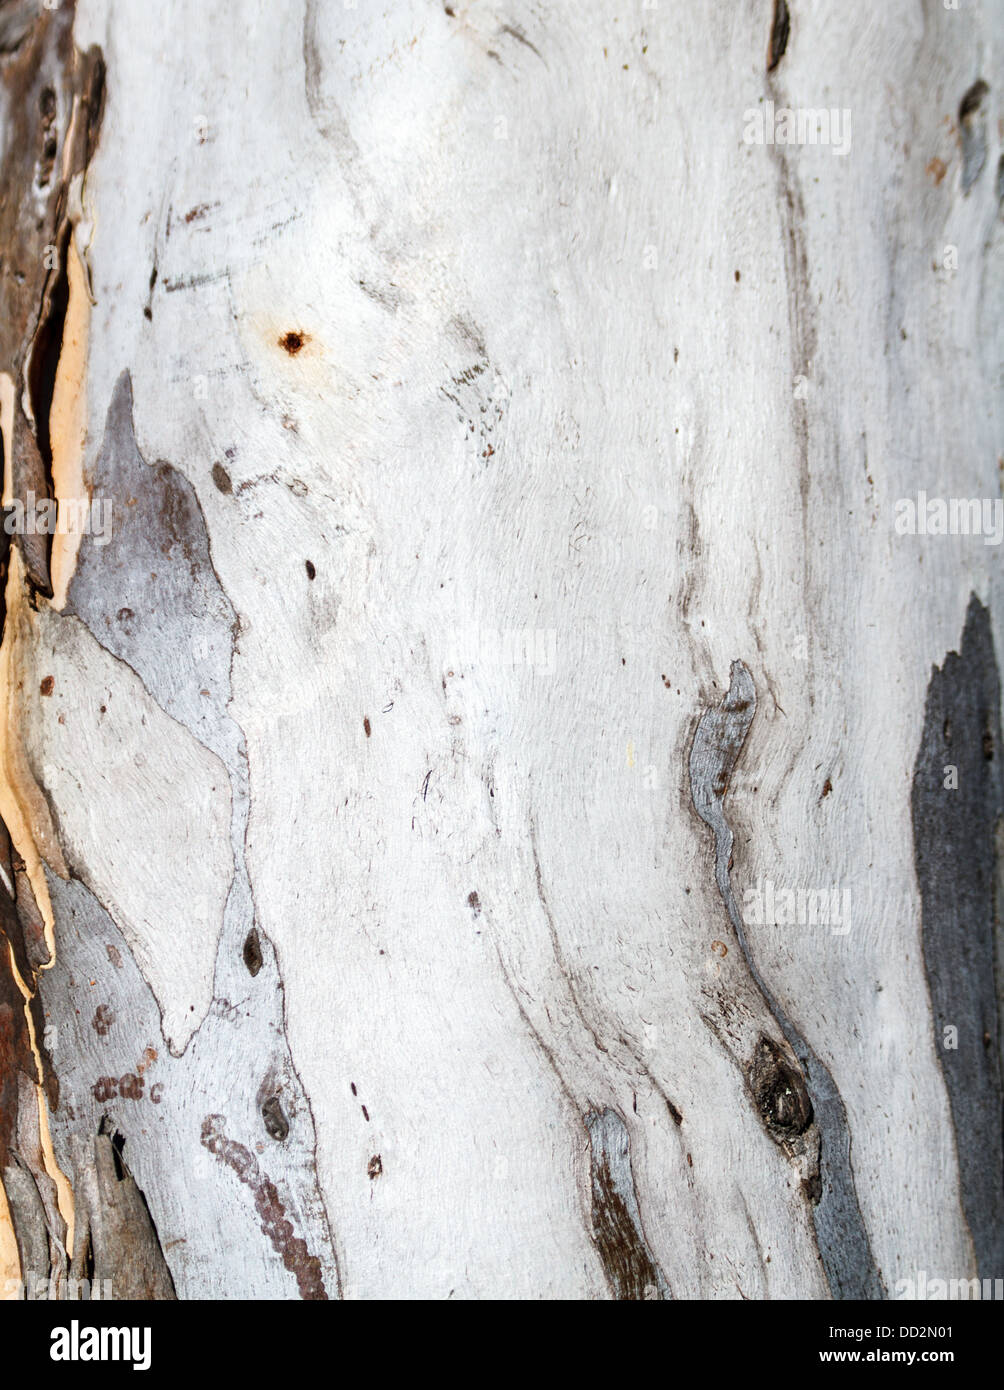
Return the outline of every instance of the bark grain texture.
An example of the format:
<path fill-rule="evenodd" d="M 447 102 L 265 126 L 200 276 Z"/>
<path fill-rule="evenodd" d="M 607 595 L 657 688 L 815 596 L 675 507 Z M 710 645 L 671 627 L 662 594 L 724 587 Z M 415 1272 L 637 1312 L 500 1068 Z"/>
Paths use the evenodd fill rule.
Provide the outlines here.
<path fill-rule="evenodd" d="M 916 1278 L 1004 1278 L 1000 980 L 1004 842 L 1000 696 L 1004 570 L 992 534 L 904 534 L 903 499 L 1001 499 L 1001 0 L 704 1 L 441 0 L 175 0 L 162 14 L 132 0 L 0 3 L 0 417 L 4 470 L 4 620 L 0 662 L 0 1278 L 64 1298 L 79 1278 L 106 1281 L 119 1298 L 885 1299 Z M 780 112 L 827 114 L 829 140 L 778 139 Z M 90 526 L 30 526 L 40 503 Z"/>

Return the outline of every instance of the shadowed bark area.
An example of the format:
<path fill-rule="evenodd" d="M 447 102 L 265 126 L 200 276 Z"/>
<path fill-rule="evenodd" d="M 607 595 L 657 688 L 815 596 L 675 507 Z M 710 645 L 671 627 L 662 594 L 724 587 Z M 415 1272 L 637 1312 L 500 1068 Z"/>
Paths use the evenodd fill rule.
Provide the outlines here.
<path fill-rule="evenodd" d="M 974 594 L 969 604 L 958 651 L 948 653 L 941 667 L 932 670 L 913 780 L 912 805 L 916 871 L 922 899 L 923 952 L 933 1011 L 934 1044 L 948 1089 L 961 1174 L 963 1203 L 982 1279 L 1004 1277 L 1004 1153 L 1002 1147 L 1001 1023 L 999 1010 L 1001 922 L 1000 881 L 1001 820 L 1004 813 L 1001 744 L 1000 680 L 988 610 Z"/>

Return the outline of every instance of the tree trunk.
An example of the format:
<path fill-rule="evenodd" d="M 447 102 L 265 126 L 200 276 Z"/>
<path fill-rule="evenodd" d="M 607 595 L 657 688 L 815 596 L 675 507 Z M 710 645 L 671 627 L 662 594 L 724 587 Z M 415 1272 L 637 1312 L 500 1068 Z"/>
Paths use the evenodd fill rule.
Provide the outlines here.
<path fill-rule="evenodd" d="M 991 59 L 1003 12 L 997 0 L 627 2 L 440 0 L 177 0 L 165 11 L 119 0 L 6 0 L 0 7 L 0 361 L 6 556 L 0 791 L 0 1277 L 11 1296 L 150 1298 L 874 1298 L 911 1296 L 919 1281 L 1004 1277 L 1000 985 L 1002 835 L 1000 473 L 1001 136 Z"/>

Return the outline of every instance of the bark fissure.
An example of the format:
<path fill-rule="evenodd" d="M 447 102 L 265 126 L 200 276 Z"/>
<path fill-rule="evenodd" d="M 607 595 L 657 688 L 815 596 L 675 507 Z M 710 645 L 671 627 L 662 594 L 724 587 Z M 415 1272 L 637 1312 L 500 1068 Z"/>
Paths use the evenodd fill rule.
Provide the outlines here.
<path fill-rule="evenodd" d="M 732 662 L 729 690 L 719 705 L 709 707 L 699 721 L 688 760 L 693 807 L 715 835 L 715 880 L 750 974 L 788 1045 L 762 1037 L 746 1074 L 750 1091 L 768 1132 L 796 1162 L 804 1193 L 810 1202 L 817 1243 L 832 1295 L 836 1298 L 880 1298 L 884 1294 L 858 1204 L 850 1160 L 850 1142 L 844 1105 L 828 1070 L 795 1027 L 767 985 L 755 961 L 731 883 L 734 836 L 724 814 L 724 800 L 756 711 L 756 689 L 748 668 L 739 660 Z"/>

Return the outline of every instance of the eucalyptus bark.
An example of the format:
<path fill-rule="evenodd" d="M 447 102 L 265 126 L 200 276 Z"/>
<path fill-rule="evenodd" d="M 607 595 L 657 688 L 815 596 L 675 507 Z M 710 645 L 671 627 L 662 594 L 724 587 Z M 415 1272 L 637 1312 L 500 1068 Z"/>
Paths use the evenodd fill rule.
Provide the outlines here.
<path fill-rule="evenodd" d="M 0 1275 L 12 1296 L 151 1298 L 909 1298 L 920 1281 L 1004 1278 L 1000 974 L 1002 892 L 1000 335 L 1002 218 L 998 0 L 702 3 L 440 0 L 180 0 L 157 12 L 125 0 L 0 3 L 0 396 L 6 517 L 0 688 Z"/>

